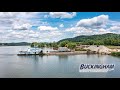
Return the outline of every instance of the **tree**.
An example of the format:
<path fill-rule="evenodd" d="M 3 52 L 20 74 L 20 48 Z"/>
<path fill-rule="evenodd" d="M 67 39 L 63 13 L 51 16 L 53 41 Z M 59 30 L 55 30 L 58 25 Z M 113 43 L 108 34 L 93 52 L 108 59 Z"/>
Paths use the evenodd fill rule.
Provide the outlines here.
<path fill-rule="evenodd" d="M 38 43 L 37 42 L 33 42 L 31 45 L 31 47 L 34 47 L 38 45 Z"/>
<path fill-rule="evenodd" d="M 64 47 L 70 42 L 67 40 L 60 42 L 60 44 L 58 44 L 62 47 Z"/>
<path fill-rule="evenodd" d="M 56 42 L 53 42 L 52 45 L 52 47 L 57 48 L 58 48 L 58 46 Z"/>
<path fill-rule="evenodd" d="M 44 47 L 45 47 L 45 44 L 43 43 L 39 43 L 38 46 L 39 48 Z"/>
<path fill-rule="evenodd" d="M 77 44 L 72 42 L 71 42 L 67 44 L 68 48 L 70 49 L 74 49 L 75 48 Z"/>
<path fill-rule="evenodd" d="M 88 40 L 87 43 L 89 45 L 93 45 L 94 43 L 94 41 L 92 40 Z"/>

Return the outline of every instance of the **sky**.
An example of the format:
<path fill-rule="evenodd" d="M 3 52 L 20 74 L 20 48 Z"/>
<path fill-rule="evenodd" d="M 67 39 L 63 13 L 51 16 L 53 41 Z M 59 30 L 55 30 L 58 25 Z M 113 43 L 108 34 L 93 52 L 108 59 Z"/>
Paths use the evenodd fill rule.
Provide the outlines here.
<path fill-rule="evenodd" d="M 81 35 L 91 35 L 109 33 L 115 33 L 120 34 L 120 12 L 0 12 L 0 43 L 11 42 L 51 42 L 58 41 L 65 38 L 72 38 Z"/>

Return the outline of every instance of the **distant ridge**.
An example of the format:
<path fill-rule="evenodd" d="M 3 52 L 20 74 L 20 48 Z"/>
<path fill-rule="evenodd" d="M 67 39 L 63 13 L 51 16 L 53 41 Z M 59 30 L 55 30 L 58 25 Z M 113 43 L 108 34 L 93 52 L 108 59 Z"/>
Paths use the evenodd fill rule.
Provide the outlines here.
<path fill-rule="evenodd" d="M 13 42 L 11 43 L 0 43 L 0 46 L 21 46 L 30 45 L 30 43 L 26 42 Z"/>
<path fill-rule="evenodd" d="M 110 33 L 105 33 L 107 34 L 103 34 L 91 35 L 81 35 L 73 38 L 69 38 L 63 39 L 57 42 L 59 43 L 66 40 L 74 42 L 80 42 L 84 44 L 97 44 L 110 45 L 120 45 L 120 34 Z"/>

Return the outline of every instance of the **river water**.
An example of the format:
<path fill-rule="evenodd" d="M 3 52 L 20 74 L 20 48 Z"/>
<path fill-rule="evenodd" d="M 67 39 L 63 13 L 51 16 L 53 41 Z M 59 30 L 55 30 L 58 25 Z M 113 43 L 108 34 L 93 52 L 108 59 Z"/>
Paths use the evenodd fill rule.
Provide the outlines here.
<path fill-rule="evenodd" d="M 0 78 L 117 78 L 119 77 L 120 79 L 120 57 L 115 57 L 107 55 L 88 55 L 84 54 L 78 55 L 60 55 L 42 56 L 17 56 L 16 54 L 21 50 L 25 50 L 29 47 L 27 46 L 4 46 L 0 47 Z M 115 64 L 115 67 L 113 71 L 105 72 L 83 72 L 79 72 L 79 65 L 83 63 L 86 64 Z M 50 48 L 44 48 L 43 51 L 45 52 L 51 50 Z"/>

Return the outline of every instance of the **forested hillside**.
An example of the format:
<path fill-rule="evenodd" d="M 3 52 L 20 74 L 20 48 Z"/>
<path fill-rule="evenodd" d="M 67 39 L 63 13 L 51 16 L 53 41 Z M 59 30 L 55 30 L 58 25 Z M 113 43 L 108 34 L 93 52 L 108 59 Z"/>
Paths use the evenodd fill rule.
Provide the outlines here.
<path fill-rule="evenodd" d="M 69 38 L 61 40 L 57 43 L 59 43 L 63 41 L 67 41 L 78 42 L 81 44 L 85 44 L 89 45 L 87 44 L 91 45 L 95 44 L 93 45 L 112 45 L 119 46 L 120 44 L 120 34 L 107 33 L 107 34 L 96 35 L 86 36 L 85 35 L 79 36 L 73 38 Z"/>

